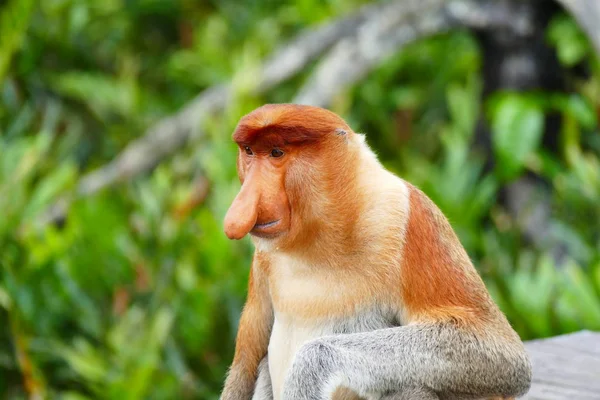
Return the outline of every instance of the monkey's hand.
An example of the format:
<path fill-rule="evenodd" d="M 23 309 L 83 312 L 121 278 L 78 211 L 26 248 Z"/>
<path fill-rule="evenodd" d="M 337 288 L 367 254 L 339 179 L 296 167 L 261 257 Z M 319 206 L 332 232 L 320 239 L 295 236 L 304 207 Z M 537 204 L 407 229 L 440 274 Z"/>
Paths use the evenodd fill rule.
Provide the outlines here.
<path fill-rule="evenodd" d="M 352 358 L 356 357 L 333 343 L 333 337 L 325 337 L 308 342 L 300 348 L 295 357 L 284 384 L 283 399 L 305 400 L 326 399 L 330 398 L 335 390 L 345 382 L 341 374 L 348 375 Z"/>

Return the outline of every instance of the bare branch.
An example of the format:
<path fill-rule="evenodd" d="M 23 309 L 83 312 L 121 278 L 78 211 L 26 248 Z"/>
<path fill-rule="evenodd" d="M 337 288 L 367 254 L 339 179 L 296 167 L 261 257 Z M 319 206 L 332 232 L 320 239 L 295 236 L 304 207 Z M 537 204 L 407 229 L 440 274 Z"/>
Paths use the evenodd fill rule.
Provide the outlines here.
<path fill-rule="evenodd" d="M 439 32 L 447 26 L 446 20 L 441 12 L 444 0 L 417 0 L 393 3 L 362 24 L 354 35 L 346 37 L 338 42 L 334 47 L 322 60 L 313 74 L 294 100 L 295 103 L 325 106 L 331 102 L 333 97 L 345 87 L 359 80 L 376 66 L 380 64 L 382 60 L 395 53 L 405 44 L 427 34 Z"/>
<path fill-rule="evenodd" d="M 281 48 L 265 62 L 259 87 L 257 91 L 261 93 L 271 89 L 280 83 L 300 72 L 303 68 L 342 38 L 353 34 L 362 23 L 372 18 L 387 6 L 374 4 L 363 7 L 356 13 L 350 16 L 333 22 L 314 31 L 308 31 Z"/>
<path fill-rule="evenodd" d="M 530 21 L 522 16 L 528 15 L 520 12 L 519 4 L 493 1 L 461 0 L 452 1 L 442 0 L 412 0 L 392 4 L 381 13 L 364 22 L 354 35 L 341 39 L 322 60 L 316 70 L 294 100 L 295 103 L 326 106 L 341 89 L 350 85 L 361 79 L 384 60 L 411 42 L 427 36 L 444 32 L 456 27 L 468 27 L 478 29 L 506 29 L 517 34 L 525 36 L 531 33 L 533 28 Z"/>

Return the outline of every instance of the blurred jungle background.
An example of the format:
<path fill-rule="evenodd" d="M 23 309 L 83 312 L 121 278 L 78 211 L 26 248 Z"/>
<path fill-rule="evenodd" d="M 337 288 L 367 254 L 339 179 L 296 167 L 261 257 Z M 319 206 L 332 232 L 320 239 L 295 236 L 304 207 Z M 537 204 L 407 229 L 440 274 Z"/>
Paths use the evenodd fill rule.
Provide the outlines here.
<path fill-rule="evenodd" d="M 600 70 L 598 62 L 600 11 L 595 1 L 481 0 L 400 0 L 369 4 L 362 0 L 136 0 L 0 0 L 0 399 L 216 399 L 232 354 L 237 321 L 244 301 L 251 250 L 251 241 L 229 242 L 222 231 L 222 219 L 239 186 L 235 169 L 236 148 L 229 138 L 240 116 L 267 102 L 298 102 L 325 106 L 342 115 L 356 131 L 364 132 L 386 167 L 425 190 L 449 218 L 494 297 L 524 340 L 586 329 L 600 329 Z"/>

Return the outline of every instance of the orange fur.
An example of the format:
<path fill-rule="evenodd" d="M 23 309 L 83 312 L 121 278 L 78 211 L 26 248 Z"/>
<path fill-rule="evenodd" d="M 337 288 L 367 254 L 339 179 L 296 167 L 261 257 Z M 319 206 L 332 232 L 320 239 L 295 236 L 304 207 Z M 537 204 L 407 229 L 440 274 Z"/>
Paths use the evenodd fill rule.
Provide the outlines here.
<path fill-rule="evenodd" d="M 432 202 L 419 190 L 410 184 L 410 214 L 406 233 L 402 264 L 401 282 L 402 300 L 410 317 L 440 320 L 451 318 L 472 321 L 481 320 L 491 309 L 489 296 L 482 281 L 472 266 L 468 256 L 460 244 L 448 221 Z"/>
<path fill-rule="evenodd" d="M 311 106 L 290 104 L 267 104 L 253 111 L 241 119 L 234 133 L 233 138 L 235 142 L 243 144 L 252 144 L 257 138 L 271 134 L 270 139 L 281 145 L 286 144 L 316 141 L 339 129 L 350 130 L 346 123 L 338 116 L 330 111 L 320 108 Z M 310 124 L 307 124 L 307 117 L 310 113 Z"/>
<path fill-rule="evenodd" d="M 273 312 L 269 298 L 266 277 L 269 267 L 264 258 L 257 256 L 251 267 L 249 278 L 247 301 L 241 316 L 236 342 L 236 349 L 234 357 L 234 364 L 242 366 L 246 373 L 255 378 L 256 371 L 261 359 L 265 356 L 270 334 Z"/>

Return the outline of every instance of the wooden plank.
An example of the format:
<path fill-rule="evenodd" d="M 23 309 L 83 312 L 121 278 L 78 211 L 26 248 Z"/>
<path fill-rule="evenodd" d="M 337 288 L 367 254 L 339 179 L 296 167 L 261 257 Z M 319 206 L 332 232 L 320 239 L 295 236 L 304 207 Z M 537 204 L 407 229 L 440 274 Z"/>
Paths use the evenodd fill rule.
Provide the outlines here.
<path fill-rule="evenodd" d="M 531 341 L 526 343 L 526 347 L 530 355 L 533 365 L 533 380 L 531 390 L 523 399 L 536 400 L 583 400 L 600 399 L 600 333 L 585 331 L 547 339 Z"/>

